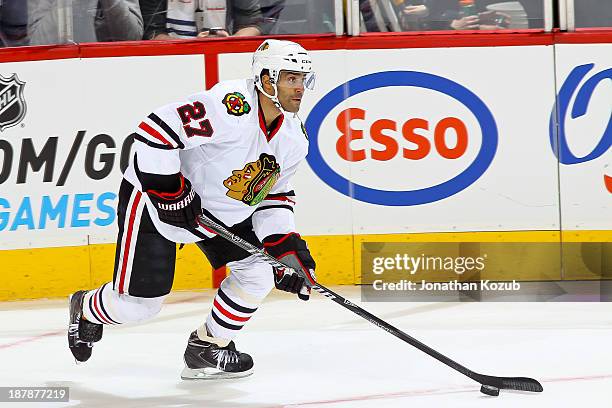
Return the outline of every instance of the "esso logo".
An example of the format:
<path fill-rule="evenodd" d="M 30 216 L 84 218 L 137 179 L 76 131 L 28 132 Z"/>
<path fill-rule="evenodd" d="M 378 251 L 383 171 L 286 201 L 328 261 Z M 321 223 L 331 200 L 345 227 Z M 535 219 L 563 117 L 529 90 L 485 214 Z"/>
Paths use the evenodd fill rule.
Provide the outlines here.
<path fill-rule="evenodd" d="M 386 71 L 361 76 L 338 86 L 327 94 L 314 106 L 305 123 L 310 139 L 308 163 L 319 178 L 333 189 L 352 198 L 369 203 L 388 206 L 409 206 L 435 202 L 456 194 L 477 181 L 488 168 L 495 157 L 498 141 L 498 131 L 493 115 L 481 99 L 462 85 L 437 75 L 412 71 Z M 414 179 L 426 184 L 416 186 Z"/>
<path fill-rule="evenodd" d="M 428 156 L 432 149 L 432 143 L 425 135 L 430 129 L 431 124 L 425 118 L 411 118 L 400 124 L 390 119 L 379 119 L 373 122 L 369 128 L 369 132 L 351 127 L 351 122 L 356 119 L 366 120 L 366 110 L 358 108 L 348 108 L 337 114 L 336 125 L 341 134 L 336 143 L 336 151 L 341 158 L 347 161 L 356 162 L 364 160 L 368 157 L 377 161 L 388 161 L 401 154 L 403 158 L 410 160 L 421 160 Z M 466 125 L 461 119 L 454 117 L 445 117 L 435 124 L 432 130 L 435 149 L 440 156 L 449 159 L 457 159 L 464 155 L 467 149 L 468 141 L 468 133 Z M 351 141 L 363 139 L 368 132 L 371 140 L 381 145 L 383 149 L 370 148 L 369 154 L 365 149 L 354 150 L 351 146 Z M 400 154 L 400 142 L 390 134 L 397 131 L 400 126 L 402 137 L 414 147 L 403 147 Z M 453 131 L 456 136 L 456 142 L 454 146 L 449 146 L 446 136 L 449 130 Z"/>

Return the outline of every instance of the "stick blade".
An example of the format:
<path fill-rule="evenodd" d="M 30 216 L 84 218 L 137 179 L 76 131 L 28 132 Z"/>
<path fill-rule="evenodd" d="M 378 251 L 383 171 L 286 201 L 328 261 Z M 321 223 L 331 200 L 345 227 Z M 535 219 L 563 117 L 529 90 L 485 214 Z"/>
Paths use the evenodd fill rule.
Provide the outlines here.
<path fill-rule="evenodd" d="M 542 392 L 543 388 L 541 384 L 536 380 L 531 378 L 523 377 L 502 377 L 502 386 L 501 388 L 505 389 L 522 391 L 535 392 Z"/>
<path fill-rule="evenodd" d="M 526 377 L 500 377 L 484 375 L 478 375 L 472 378 L 479 382 L 484 386 L 491 388 L 532 392 L 543 392 L 543 387 L 537 380 Z"/>

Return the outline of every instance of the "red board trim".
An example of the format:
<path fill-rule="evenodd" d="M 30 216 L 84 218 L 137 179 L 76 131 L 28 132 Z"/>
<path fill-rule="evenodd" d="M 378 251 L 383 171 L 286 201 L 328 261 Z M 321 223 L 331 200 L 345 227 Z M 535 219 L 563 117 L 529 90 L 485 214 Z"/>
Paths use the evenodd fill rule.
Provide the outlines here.
<path fill-rule="evenodd" d="M 453 32 L 365 33 L 357 37 L 343 36 L 338 37 L 332 34 L 275 36 L 297 41 L 309 50 L 424 48 L 515 46 L 566 44 L 612 43 L 612 28 L 607 29 L 582 29 L 573 33 L 557 32 L 547 33 L 537 30 L 484 32 L 475 31 Z M 73 45 L 30 46 L 0 49 L 0 62 L 7 62 L 83 58 L 121 57 L 128 56 L 191 55 L 198 54 L 205 55 L 207 65 L 206 72 L 212 74 L 218 64 L 217 54 L 228 53 L 253 52 L 264 37 L 231 37 L 200 40 L 145 41 L 132 41 L 108 43 L 88 43 Z M 213 84 L 212 80 L 207 82 L 207 86 Z"/>

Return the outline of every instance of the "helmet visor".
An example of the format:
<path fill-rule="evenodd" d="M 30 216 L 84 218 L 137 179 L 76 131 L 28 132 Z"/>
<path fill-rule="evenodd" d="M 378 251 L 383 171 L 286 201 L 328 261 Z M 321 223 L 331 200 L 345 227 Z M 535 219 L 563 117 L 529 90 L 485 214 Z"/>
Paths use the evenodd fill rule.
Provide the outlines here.
<path fill-rule="evenodd" d="M 291 88 L 303 88 L 307 89 L 312 90 L 314 89 L 315 81 L 316 77 L 314 72 L 304 73 L 305 72 L 287 71 L 281 71 L 279 76 L 278 85 L 282 87 Z"/>

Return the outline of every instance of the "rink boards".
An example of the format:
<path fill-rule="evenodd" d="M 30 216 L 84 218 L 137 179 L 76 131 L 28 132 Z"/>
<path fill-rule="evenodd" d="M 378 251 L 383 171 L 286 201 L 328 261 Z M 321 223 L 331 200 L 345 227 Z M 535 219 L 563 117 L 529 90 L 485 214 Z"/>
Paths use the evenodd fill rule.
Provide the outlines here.
<path fill-rule="evenodd" d="M 532 37 L 495 46 L 462 44 L 458 36 L 456 47 L 415 43 L 410 49 L 395 42 L 392 49 L 376 49 L 372 42 L 342 47 L 309 39 L 302 41 L 312 52 L 317 78 L 316 89 L 305 96 L 300 116 L 304 120 L 311 145 L 308 158 L 295 177 L 297 229 L 306 236 L 317 261 L 318 278 L 325 284 L 360 283 L 362 243 L 407 242 L 416 251 L 439 242 L 457 243 L 449 255 L 461 255 L 466 243 L 479 243 L 480 251 L 487 251 L 487 243 L 512 242 L 512 251 L 488 250 L 496 265 L 485 272 L 488 280 L 600 279 L 612 277 L 612 106 L 612 44 L 558 44 L 551 35 L 535 42 Z M 115 47 L 109 50 L 83 46 L 75 53 L 59 46 L 58 60 L 26 60 L 1 64 L 0 119 L 0 260 L 8 277 L 0 288 L 0 300 L 60 296 L 82 287 L 92 287 L 111 279 L 114 254 L 116 192 L 130 150 L 131 134 L 141 118 L 155 108 L 221 80 L 249 76 L 250 52 L 259 42 L 234 42 L 233 52 L 221 45 L 204 56 L 194 45 L 175 56 L 172 48 Z M 179 251 L 174 289 L 211 287 L 210 267 L 193 245 Z"/>

